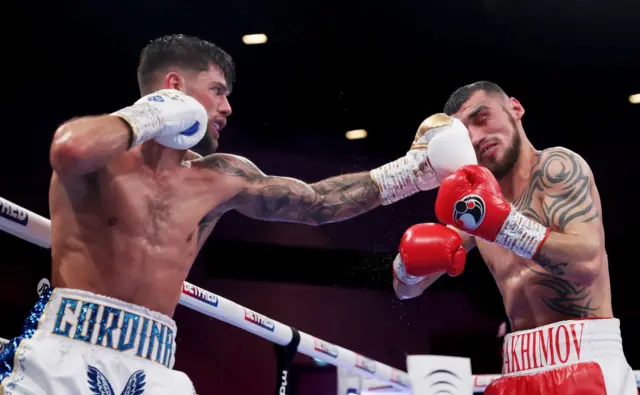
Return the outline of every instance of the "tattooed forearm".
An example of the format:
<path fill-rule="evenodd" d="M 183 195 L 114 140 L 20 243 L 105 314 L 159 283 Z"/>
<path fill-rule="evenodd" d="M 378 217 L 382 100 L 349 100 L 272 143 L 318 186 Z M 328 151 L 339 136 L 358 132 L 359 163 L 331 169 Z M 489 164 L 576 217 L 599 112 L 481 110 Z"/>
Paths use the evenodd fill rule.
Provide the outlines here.
<path fill-rule="evenodd" d="M 298 180 L 278 177 L 267 177 L 253 184 L 243 194 L 246 203 L 241 211 L 250 216 L 267 220 L 297 222 L 316 225 L 340 221 L 359 215 L 380 205 L 378 188 L 371 179 L 368 173 L 359 173 L 340 176 L 309 185 Z"/>
<path fill-rule="evenodd" d="M 368 172 L 347 174 L 330 178 L 311 185 L 312 189 L 323 198 L 326 207 L 336 207 L 336 214 L 344 219 L 364 213 L 377 207 L 381 204 L 380 199 L 379 188 L 373 181 Z M 326 218 L 330 221 L 339 218 Z"/>
<path fill-rule="evenodd" d="M 277 221 L 297 222 L 315 225 L 341 221 L 359 215 L 380 205 L 378 188 L 373 182 L 368 173 L 351 174 L 335 177 L 310 185 L 294 179 L 279 177 L 265 177 L 249 184 L 248 188 L 237 197 L 241 200 L 239 211 L 254 218 Z"/>
<path fill-rule="evenodd" d="M 243 187 L 233 201 L 233 206 L 239 211 L 253 218 L 276 221 L 305 223 L 315 225 L 341 221 L 361 214 L 380 206 L 379 189 L 367 172 L 348 174 L 330 178 L 313 184 L 308 184 L 292 178 L 267 176 L 246 159 L 229 155 L 215 154 L 198 161 L 218 173 L 236 177 L 243 179 Z"/>

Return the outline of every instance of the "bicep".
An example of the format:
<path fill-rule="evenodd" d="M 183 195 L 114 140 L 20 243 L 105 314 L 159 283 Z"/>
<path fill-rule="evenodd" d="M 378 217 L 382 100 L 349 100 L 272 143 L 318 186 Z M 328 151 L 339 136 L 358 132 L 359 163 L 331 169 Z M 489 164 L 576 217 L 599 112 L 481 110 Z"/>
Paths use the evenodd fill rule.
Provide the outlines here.
<path fill-rule="evenodd" d="M 249 217 L 256 219 L 286 222 L 315 223 L 315 216 L 322 215 L 322 197 L 309 185 L 297 179 L 285 177 L 268 176 L 249 160 L 238 156 L 226 154 L 214 154 L 193 162 L 200 162 L 206 167 L 229 178 L 228 182 L 233 185 L 234 195 L 224 204 L 227 208 L 235 210 Z"/>

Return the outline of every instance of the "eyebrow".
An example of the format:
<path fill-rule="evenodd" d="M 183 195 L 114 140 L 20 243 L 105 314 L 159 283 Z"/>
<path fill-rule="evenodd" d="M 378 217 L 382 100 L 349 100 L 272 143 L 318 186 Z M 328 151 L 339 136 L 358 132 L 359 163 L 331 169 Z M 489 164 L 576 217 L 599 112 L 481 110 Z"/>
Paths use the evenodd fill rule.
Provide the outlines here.
<path fill-rule="evenodd" d="M 479 105 L 479 106 L 472 111 L 471 111 L 467 117 L 469 119 L 471 119 L 477 116 L 478 114 L 484 110 L 486 110 L 489 108 L 485 105 Z"/>

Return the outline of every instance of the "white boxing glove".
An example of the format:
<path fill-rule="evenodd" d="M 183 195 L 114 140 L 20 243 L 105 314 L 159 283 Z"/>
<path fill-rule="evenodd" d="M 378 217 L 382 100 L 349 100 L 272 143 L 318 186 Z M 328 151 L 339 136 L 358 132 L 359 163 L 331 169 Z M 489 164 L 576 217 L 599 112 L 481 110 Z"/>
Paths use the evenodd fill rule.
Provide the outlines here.
<path fill-rule="evenodd" d="M 424 120 L 419 127 L 413 142 L 409 151 L 404 157 L 375 169 L 370 172 L 373 181 L 378 185 L 382 204 L 387 205 L 412 195 L 420 191 L 425 191 L 437 188 L 441 180 L 464 165 L 477 164 L 477 158 L 466 127 L 460 121 L 441 113 L 437 113 Z"/>
<path fill-rule="evenodd" d="M 133 105 L 122 109 L 111 114 L 122 118 L 132 127 L 133 135 L 131 147 L 139 145 L 151 139 L 155 139 L 159 144 L 175 149 L 188 149 L 196 145 L 206 134 L 208 118 L 205 108 L 194 98 L 178 90 L 170 89 L 156 91 L 141 98 Z"/>

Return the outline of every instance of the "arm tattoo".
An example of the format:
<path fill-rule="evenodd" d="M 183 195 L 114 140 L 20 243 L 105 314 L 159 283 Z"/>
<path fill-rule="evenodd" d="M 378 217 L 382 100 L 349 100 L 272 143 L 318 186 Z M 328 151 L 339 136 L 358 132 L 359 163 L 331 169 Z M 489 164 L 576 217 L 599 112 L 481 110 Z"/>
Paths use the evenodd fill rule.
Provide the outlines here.
<path fill-rule="evenodd" d="M 528 189 L 512 203 L 525 216 L 553 229 L 564 231 L 571 225 L 579 223 L 588 223 L 600 218 L 597 209 L 591 198 L 592 180 L 589 171 L 576 154 L 560 149 L 551 149 L 543 152 L 534 168 Z M 541 253 L 533 259 L 543 271 L 526 262 L 523 263 L 538 277 L 536 284 L 550 291 L 540 296 L 541 300 L 549 309 L 566 316 L 580 318 L 593 317 L 600 306 L 594 306 L 590 287 L 573 283 L 565 279 L 569 262 L 555 262 Z M 540 210 L 534 202 L 535 197 L 542 194 L 544 198 Z"/>
<path fill-rule="evenodd" d="M 324 205 L 324 209 L 329 211 L 322 222 L 330 222 L 342 220 L 356 216 L 380 206 L 380 194 L 378 186 L 374 183 L 368 171 L 363 173 L 347 174 L 330 178 L 311 185 L 315 192 L 322 197 Z"/>
<path fill-rule="evenodd" d="M 545 195 L 542 208 L 543 224 L 563 231 L 574 222 L 588 223 L 600 217 L 591 198 L 591 190 L 592 181 L 588 171 L 576 155 L 564 150 L 550 150 L 538 171 Z M 555 263 L 541 253 L 533 260 L 553 275 L 560 276 L 564 275 L 567 263 Z"/>
<path fill-rule="evenodd" d="M 209 168 L 219 173 L 232 176 L 236 176 L 245 178 L 250 181 L 253 181 L 265 175 L 253 164 L 244 158 L 231 155 L 213 154 L 194 161 L 193 163 L 200 163 Z"/>
<path fill-rule="evenodd" d="M 276 221 L 318 224 L 341 221 L 364 213 L 380 205 L 379 190 L 367 172 L 337 176 L 314 184 L 308 184 L 292 178 L 266 176 L 254 164 L 243 158 L 226 155 L 215 154 L 201 159 L 205 165 L 216 172 L 246 179 L 246 187 L 235 197 L 234 202 L 239 211 L 253 218 Z"/>
<path fill-rule="evenodd" d="M 550 153 L 543 163 L 541 170 L 543 174 L 542 179 L 547 191 L 547 198 L 544 202 L 543 211 L 546 223 L 554 225 L 563 230 L 574 220 L 585 222 L 589 222 L 597 218 L 598 214 L 591 199 L 591 178 L 580 162 L 576 155 L 558 150 Z M 552 167 L 561 167 L 554 172 L 550 171 Z"/>
<path fill-rule="evenodd" d="M 558 149 L 554 149 L 542 154 L 536 166 L 537 170 L 532 173 L 529 187 L 513 204 L 525 215 L 546 226 L 556 227 L 563 232 L 568 225 L 575 221 L 588 222 L 598 219 L 599 215 L 591 199 L 591 178 L 588 171 L 575 154 Z M 546 194 L 543 202 L 542 213 L 536 212 L 532 203 L 537 191 Z"/>
<path fill-rule="evenodd" d="M 569 225 L 578 222 L 586 223 L 596 220 L 600 216 L 591 198 L 592 182 L 589 172 L 577 156 L 569 151 L 558 149 L 551 149 L 544 152 L 535 166 L 535 170 L 532 174 L 529 186 L 525 192 L 514 202 L 514 206 L 520 210 L 524 216 L 531 218 L 545 226 L 564 232 Z M 554 276 L 563 276 L 568 263 L 563 262 L 557 263 L 540 254 L 533 260 Z M 544 196 L 541 212 L 537 211 L 533 203 L 534 196 L 539 195 L 541 192 Z"/>
<path fill-rule="evenodd" d="M 315 184 L 309 185 L 298 180 L 278 177 L 266 177 L 253 183 L 247 190 L 240 194 L 245 209 L 241 211 L 249 216 L 266 220 L 294 222 L 316 225 L 340 221 L 356 216 L 379 206 L 379 191 L 367 172 L 335 177 Z"/>

